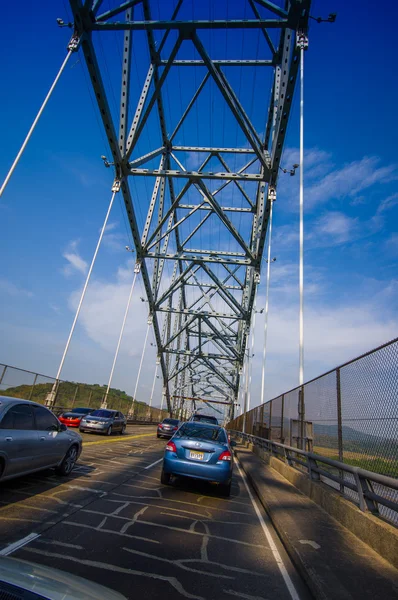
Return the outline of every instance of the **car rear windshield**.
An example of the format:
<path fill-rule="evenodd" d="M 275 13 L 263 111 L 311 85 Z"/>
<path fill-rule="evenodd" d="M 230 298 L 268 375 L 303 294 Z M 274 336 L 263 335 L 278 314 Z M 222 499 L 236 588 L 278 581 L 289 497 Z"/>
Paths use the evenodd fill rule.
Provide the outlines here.
<path fill-rule="evenodd" d="M 194 415 L 193 420 L 194 421 L 199 421 L 201 422 L 214 424 L 218 425 L 218 422 L 216 418 L 211 416 L 201 415 Z"/>
<path fill-rule="evenodd" d="M 197 425 L 191 422 L 191 423 L 184 423 L 175 435 L 178 437 L 185 437 L 202 439 L 210 441 L 215 441 L 223 443 L 227 442 L 226 436 L 222 428 L 211 427 L 207 427 L 202 425 Z"/>
<path fill-rule="evenodd" d="M 73 408 L 71 412 L 76 413 L 83 414 L 87 414 L 91 412 L 93 410 L 89 408 L 75 408 L 74 410 Z"/>
<path fill-rule="evenodd" d="M 106 418 L 110 418 L 112 417 L 114 413 L 111 411 L 103 409 L 98 409 L 100 410 L 94 410 L 91 414 L 90 412 L 90 416 L 93 416 Z"/>
<path fill-rule="evenodd" d="M 167 418 L 163 420 L 164 425 L 165 424 L 178 425 L 179 421 L 175 419 L 174 419 Z"/>

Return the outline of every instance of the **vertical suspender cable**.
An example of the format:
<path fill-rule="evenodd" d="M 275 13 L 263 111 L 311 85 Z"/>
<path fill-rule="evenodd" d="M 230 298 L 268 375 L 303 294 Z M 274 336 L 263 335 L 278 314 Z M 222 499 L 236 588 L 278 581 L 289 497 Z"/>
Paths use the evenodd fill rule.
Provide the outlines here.
<path fill-rule="evenodd" d="M 245 372 L 245 384 L 244 393 L 243 424 L 243 433 L 246 433 L 246 426 L 247 404 L 248 397 L 249 377 L 249 357 L 247 357 L 246 367 Z"/>
<path fill-rule="evenodd" d="M 0 197 L 1 197 L 16 167 L 24 151 L 45 107 L 52 94 L 53 91 L 70 57 L 74 50 L 70 49 L 45 99 L 37 114 L 29 131 L 14 161 L 0 189 Z"/>
<path fill-rule="evenodd" d="M 47 398 L 46 405 L 49 406 L 53 406 L 60 377 L 64 363 L 75 328 L 90 279 L 91 275 L 97 256 L 103 237 L 114 201 L 116 190 L 114 190 L 111 199 L 95 250 L 90 266 L 75 315 L 60 363 L 56 377 L 56 381 L 54 382 L 52 390 Z"/>
<path fill-rule="evenodd" d="M 112 381 L 115 367 L 121 343 L 129 310 L 137 276 L 138 273 L 135 273 L 130 291 L 126 308 L 120 332 L 116 350 L 109 378 L 106 392 L 102 403 L 101 408 L 107 408 L 107 400 L 109 393 L 110 388 Z"/>
<path fill-rule="evenodd" d="M 273 200 L 271 197 L 270 204 L 269 226 L 268 231 L 268 244 L 267 267 L 266 290 L 265 312 L 264 329 L 264 339 L 263 356 L 262 373 L 261 396 L 261 404 L 263 404 L 265 400 L 265 377 L 266 355 L 267 338 L 268 328 L 268 320 L 269 300 L 270 278 L 271 252 L 272 230 L 273 202 Z"/>
<path fill-rule="evenodd" d="M 249 365 L 249 379 L 248 392 L 247 411 L 250 411 L 251 399 L 252 373 L 253 365 L 252 361 L 254 354 L 255 332 L 256 310 L 257 288 L 256 289 L 255 296 L 253 306 L 253 317 L 251 333 L 251 347 L 249 359 L 248 363 Z"/>
<path fill-rule="evenodd" d="M 304 149 L 304 56 L 305 44 L 303 36 L 300 43 L 300 204 L 300 240 L 299 244 L 300 248 L 299 269 L 299 323 L 299 385 L 303 385 L 304 381 L 304 319 L 303 315 L 304 311 L 304 258 L 303 254 L 304 238 Z"/>
<path fill-rule="evenodd" d="M 129 412 L 130 412 L 131 415 L 133 413 L 139 382 L 140 376 L 144 358 L 146 347 L 149 332 L 151 323 L 148 323 L 144 343 L 143 349 L 142 353 L 138 372 L 136 382 L 133 398 L 133 400 L 131 408 Z"/>
<path fill-rule="evenodd" d="M 156 365 L 154 377 L 153 382 L 150 399 L 149 406 L 149 408 L 151 408 L 153 399 L 155 385 L 156 383 L 157 374 L 159 365 L 157 362 Z"/>

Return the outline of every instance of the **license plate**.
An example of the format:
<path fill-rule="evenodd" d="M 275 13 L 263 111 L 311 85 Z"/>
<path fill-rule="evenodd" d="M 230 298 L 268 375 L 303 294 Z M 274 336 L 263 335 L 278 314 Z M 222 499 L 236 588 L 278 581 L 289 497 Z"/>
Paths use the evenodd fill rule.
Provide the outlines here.
<path fill-rule="evenodd" d="M 190 458 L 192 459 L 199 460 L 203 460 L 204 458 L 204 452 L 192 451 L 190 451 Z"/>

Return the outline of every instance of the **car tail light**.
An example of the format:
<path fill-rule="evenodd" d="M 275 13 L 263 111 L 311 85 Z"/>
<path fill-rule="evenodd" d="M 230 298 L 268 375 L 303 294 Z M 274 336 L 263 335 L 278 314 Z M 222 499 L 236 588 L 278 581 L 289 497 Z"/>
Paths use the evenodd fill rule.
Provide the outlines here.
<path fill-rule="evenodd" d="M 177 427 L 173 427 L 173 430 L 177 430 Z"/>
<path fill-rule="evenodd" d="M 176 453 L 177 451 L 177 450 L 176 446 L 174 442 L 170 441 L 166 446 L 165 450 L 168 451 Z"/>
<path fill-rule="evenodd" d="M 219 461 L 230 461 L 232 460 L 232 456 L 229 450 L 225 450 L 227 451 L 222 452 L 219 457 L 218 460 Z"/>
<path fill-rule="evenodd" d="M 159 425 L 158 423 L 158 427 L 161 428 L 164 426 L 160 423 Z"/>

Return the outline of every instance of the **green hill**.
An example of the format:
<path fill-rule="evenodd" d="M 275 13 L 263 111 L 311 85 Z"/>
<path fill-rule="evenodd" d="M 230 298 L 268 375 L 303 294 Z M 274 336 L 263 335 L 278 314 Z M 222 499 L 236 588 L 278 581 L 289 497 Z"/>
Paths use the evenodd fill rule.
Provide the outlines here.
<path fill-rule="evenodd" d="M 82 384 L 75 382 L 61 382 L 58 389 L 54 411 L 56 413 L 66 409 L 70 409 L 74 407 L 88 407 L 99 408 L 106 392 L 106 385 L 102 386 L 98 384 Z M 22 385 L 15 387 L 10 387 L 0 392 L 1 395 L 27 399 L 44 404 L 47 396 L 52 391 L 52 383 L 35 384 L 34 386 Z M 108 396 L 107 403 L 108 407 L 127 413 L 132 404 L 133 397 L 118 389 L 111 388 Z M 144 416 L 149 411 L 149 405 L 143 402 L 135 401 L 135 412 L 136 416 Z M 159 409 L 153 409 L 158 411 L 160 413 Z"/>

